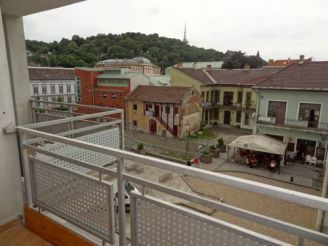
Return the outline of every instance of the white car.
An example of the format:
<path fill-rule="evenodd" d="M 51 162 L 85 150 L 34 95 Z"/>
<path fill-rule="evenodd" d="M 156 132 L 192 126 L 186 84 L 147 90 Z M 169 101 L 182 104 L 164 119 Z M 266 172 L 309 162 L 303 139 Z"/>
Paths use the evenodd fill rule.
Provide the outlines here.
<path fill-rule="evenodd" d="M 127 181 L 125 183 L 125 210 L 126 212 L 130 212 L 130 202 L 131 204 L 130 197 L 130 192 L 133 191 L 139 192 L 137 188 L 135 188 L 132 184 Z M 116 192 L 115 195 L 114 202 L 116 210 L 117 212 L 118 210 L 118 192 Z"/>

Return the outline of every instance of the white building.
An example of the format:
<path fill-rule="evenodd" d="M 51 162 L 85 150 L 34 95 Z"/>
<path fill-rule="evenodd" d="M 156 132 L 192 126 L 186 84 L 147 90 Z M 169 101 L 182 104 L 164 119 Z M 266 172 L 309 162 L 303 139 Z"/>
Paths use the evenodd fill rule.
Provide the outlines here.
<path fill-rule="evenodd" d="M 30 94 L 32 98 L 43 101 L 56 102 L 75 103 L 76 101 L 75 95 L 76 89 L 76 82 L 73 68 L 42 67 L 28 67 L 29 74 Z"/>

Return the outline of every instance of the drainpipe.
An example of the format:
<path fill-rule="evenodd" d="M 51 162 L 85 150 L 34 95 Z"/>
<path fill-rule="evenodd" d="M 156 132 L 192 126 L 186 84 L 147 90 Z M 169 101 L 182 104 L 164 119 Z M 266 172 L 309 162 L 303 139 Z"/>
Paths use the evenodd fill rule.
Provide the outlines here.
<path fill-rule="evenodd" d="M 255 123 L 253 127 L 253 135 L 256 135 L 257 131 L 257 123 L 259 111 L 259 108 L 260 104 L 259 106 L 260 98 L 261 94 L 260 93 L 258 90 L 254 89 L 254 91 L 257 95 L 256 108 L 255 119 Z"/>

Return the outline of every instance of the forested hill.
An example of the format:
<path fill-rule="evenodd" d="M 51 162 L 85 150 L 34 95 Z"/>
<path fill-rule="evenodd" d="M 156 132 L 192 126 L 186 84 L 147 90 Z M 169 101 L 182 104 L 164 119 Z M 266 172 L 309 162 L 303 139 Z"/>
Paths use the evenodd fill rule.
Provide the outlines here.
<path fill-rule="evenodd" d="M 84 38 L 75 35 L 70 39 L 63 38 L 60 42 L 55 41 L 48 43 L 40 41 L 30 40 L 26 40 L 26 45 L 28 52 L 28 60 L 30 65 L 71 67 L 80 66 L 93 67 L 97 61 L 113 58 L 132 58 L 138 56 L 144 56 L 163 69 L 166 67 L 171 66 L 181 61 L 210 61 L 225 60 L 225 66 L 228 68 L 237 68 L 242 67 L 245 63 L 249 63 L 253 67 L 259 67 L 263 65 L 264 61 L 258 56 L 247 56 L 241 52 L 228 51 L 224 53 L 211 49 L 205 49 L 189 45 L 177 39 L 161 37 L 156 34 L 147 35 L 139 33 L 126 33 L 118 35 L 112 34 L 100 34 Z"/>

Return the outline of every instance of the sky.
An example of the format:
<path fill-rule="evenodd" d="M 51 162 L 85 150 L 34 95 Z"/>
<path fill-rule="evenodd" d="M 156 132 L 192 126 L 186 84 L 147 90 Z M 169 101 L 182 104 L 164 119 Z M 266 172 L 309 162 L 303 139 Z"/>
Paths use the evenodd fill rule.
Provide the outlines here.
<path fill-rule="evenodd" d="M 88 0 L 83 2 L 44 12 L 24 17 L 25 37 L 32 40 L 52 41 L 64 38 L 70 38 L 75 34 L 85 38 L 100 33 L 111 33 L 118 34 L 126 32 L 139 32 L 147 34 L 157 33 L 161 36 L 183 39 L 184 26 L 186 22 L 187 30 L 187 37 L 189 44 L 206 48 L 212 48 L 224 52 L 228 50 L 240 50 L 245 52 L 249 55 L 256 54 L 258 49 L 263 59 L 278 59 L 297 58 L 302 54 L 315 60 L 328 60 L 328 0 L 164 0 Z"/>

